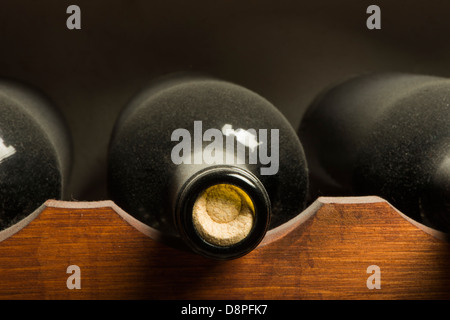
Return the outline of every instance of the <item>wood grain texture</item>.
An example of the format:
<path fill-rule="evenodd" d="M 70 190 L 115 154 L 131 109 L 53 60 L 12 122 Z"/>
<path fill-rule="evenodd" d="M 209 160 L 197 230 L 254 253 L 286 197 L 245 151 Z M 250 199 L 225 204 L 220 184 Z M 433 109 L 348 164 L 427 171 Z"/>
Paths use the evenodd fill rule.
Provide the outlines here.
<path fill-rule="evenodd" d="M 259 247 L 244 257 L 229 261 L 213 261 L 163 243 L 160 234 L 129 216 L 110 201 L 90 203 L 76 203 L 49 201 L 26 221 L 0 233 L 0 293 L 0 298 L 7 299 L 310 299 L 450 299 L 450 247 L 445 235 L 423 227 L 409 220 L 386 202 L 374 197 L 348 199 L 334 198 L 320 198 L 296 218 L 269 233 Z M 66 271 L 71 264 L 81 268 L 81 289 L 68 289 L 65 282 L 69 276 Z M 366 282 L 370 275 L 366 271 L 370 265 L 378 265 L 381 271 L 381 289 L 367 289 Z"/>

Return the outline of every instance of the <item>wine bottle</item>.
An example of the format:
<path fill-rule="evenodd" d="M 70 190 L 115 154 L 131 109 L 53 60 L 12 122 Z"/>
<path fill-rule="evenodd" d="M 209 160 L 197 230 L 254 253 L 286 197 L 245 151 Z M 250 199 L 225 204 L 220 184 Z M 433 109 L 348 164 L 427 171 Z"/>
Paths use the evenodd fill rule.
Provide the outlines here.
<path fill-rule="evenodd" d="M 161 78 L 139 92 L 124 109 L 117 120 L 110 142 L 108 166 L 108 187 L 111 198 L 121 207 L 139 220 L 167 235 L 180 239 L 189 249 L 203 256 L 216 259 L 233 259 L 248 253 L 258 245 L 268 230 L 285 223 L 304 209 L 308 182 L 305 158 L 301 144 L 294 130 L 282 114 L 268 101 L 252 91 L 235 84 L 209 77 L 177 74 Z"/>
<path fill-rule="evenodd" d="M 450 80 L 432 76 L 391 73 L 383 73 L 354 77 L 326 91 L 317 97 L 305 114 L 298 132 L 304 146 L 311 173 L 311 192 L 316 195 L 377 195 L 384 198 L 405 214 L 422 223 L 442 231 L 450 232 Z"/>
<path fill-rule="evenodd" d="M 39 90 L 27 84 L 12 79 L 0 79 L 0 229 L 5 229 L 32 213 L 48 199 L 62 199 L 70 170 L 71 156 L 71 141 L 67 126 L 61 114 L 49 99 Z"/>

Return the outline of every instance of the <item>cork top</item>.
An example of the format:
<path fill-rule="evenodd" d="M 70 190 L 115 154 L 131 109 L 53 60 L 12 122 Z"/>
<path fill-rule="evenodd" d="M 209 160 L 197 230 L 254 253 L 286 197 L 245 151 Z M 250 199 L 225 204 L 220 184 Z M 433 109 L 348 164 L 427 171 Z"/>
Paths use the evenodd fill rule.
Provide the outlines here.
<path fill-rule="evenodd" d="M 193 208 L 193 223 L 196 230 L 205 241 L 218 246 L 231 246 L 241 241 L 247 237 L 253 226 L 255 218 L 254 207 L 252 202 L 248 195 L 242 190 L 235 186 L 227 184 L 217 184 L 206 189 L 197 199 Z"/>

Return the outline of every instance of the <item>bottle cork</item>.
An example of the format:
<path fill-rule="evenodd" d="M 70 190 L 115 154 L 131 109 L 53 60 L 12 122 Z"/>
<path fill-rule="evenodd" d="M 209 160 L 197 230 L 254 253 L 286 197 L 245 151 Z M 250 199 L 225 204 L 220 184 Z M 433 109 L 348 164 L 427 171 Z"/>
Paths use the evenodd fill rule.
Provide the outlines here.
<path fill-rule="evenodd" d="M 252 229 L 254 222 L 254 208 L 252 202 L 246 193 L 239 188 L 232 185 L 224 184 L 219 184 L 208 188 L 197 198 L 193 208 L 193 222 L 197 231 L 204 240 L 212 244 L 219 246 L 228 246 L 236 244 L 245 239 Z"/>

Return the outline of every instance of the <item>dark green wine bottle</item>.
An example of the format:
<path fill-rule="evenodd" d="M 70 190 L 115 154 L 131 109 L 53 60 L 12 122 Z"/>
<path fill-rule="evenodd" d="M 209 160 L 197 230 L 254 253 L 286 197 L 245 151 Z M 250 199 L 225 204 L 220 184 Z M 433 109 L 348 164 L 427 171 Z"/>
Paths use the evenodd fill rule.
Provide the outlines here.
<path fill-rule="evenodd" d="M 373 74 L 350 79 L 321 94 L 307 111 L 299 129 L 299 136 L 303 143 L 311 172 L 311 191 L 314 197 L 321 195 L 377 195 L 383 197 L 403 213 L 420 222 L 442 231 L 450 231 L 450 80 L 438 77 L 406 74 Z"/>
<path fill-rule="evenodd" d="M 231 83 L 206 77 L 188 76 L 172 76 L 160 80 L 140 92 L 126 107 L 117 121 L 110 144 L 108 173 L 110 194 L 112 199 L 125 210 L 143 222 L 165 234 L 173 236 L 201 255 L 217 259 L 237 258 L 249 252 L 259 244 L 268 230 L 285 223 L 304 209 L 308 183 L 306 164 L 302 147 L 295 131 L 280 112 L 268 101 L 252 91 Z"/>
<path fill-rule="evenodd" d="M 71 141 L 67 126 L 61 114 L 47 97 L 37 89 L 19 82 L 7 79 L 0 79 L 0 229 L 5 229 L 30 214 L 43 204 L 47 199 L 62 199 L 70 170 L 71 156 Z"/>

